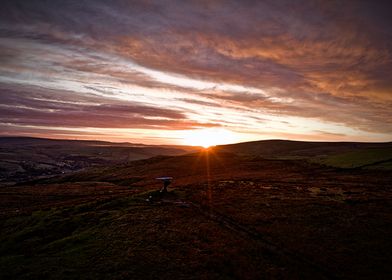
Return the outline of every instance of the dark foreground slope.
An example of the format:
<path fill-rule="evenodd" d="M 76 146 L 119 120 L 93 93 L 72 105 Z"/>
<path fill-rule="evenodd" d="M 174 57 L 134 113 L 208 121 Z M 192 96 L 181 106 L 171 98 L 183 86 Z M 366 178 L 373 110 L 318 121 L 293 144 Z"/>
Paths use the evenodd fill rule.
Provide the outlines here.
<path fill-rule="evenodd" d="M 158 155 L 177 155 L 197 150 L 193 147 L 181 146 L 152 146 L 128 143 L 117 143 L 98 141 L 60 140 L 36 138 L 24 137 L 0 137 L 0 184 L 7 184 L 21 182 L 34 179 L 77 171 L 87 167 L 102 166 L 110 165 L 143 159 Z"/>
<path fill-rule="evenodd" d="M 161 156 L 111 167 L 91 169 L 32 185 L 1 188 L 0 251 L 0 278 L 5 279 L 274 279 L 387 279 L 391 276 L 392 244 L 392 194 L 391 189 L 392 175 L 389 171 L 357 168 L 345 169 L 327 167 L 302 160 L 272 159 L 212 151 L 175 157 Z M 153 178 L 166 175 L 173 176 L 175 180 L 167 195 L 156 193 L 161 184 Z"/>

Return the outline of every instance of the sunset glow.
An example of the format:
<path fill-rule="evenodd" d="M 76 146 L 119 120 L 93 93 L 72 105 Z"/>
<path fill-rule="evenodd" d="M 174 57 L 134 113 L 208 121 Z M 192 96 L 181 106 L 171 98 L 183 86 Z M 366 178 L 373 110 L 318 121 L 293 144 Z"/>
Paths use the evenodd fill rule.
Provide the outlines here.
<path fill-rule="evenodd" d="M 185 131 L 184 136 L 183 144 L 188 145 L 197 146 L 201 146 L 205 148 L 212 146 L 226 144 L 238 142 L 239 138 L 234 133 L 228 130 L 222 129 L 200 129 L 202 130 Z"/>
<path fill-rule="evenodd" d="M 3 1 L 0 17 L 0 135 L 12 135 L 75 139 L 89 139 L 166 144 L 214 145 L 228 142 L 278 138 L 298 140 L 357 141 L 392 141 L 392 70 L 390 17 L 383 12 L 389 9 L 370 1 L 320 4 L 308 2 L 299 5 L 292 1 L 254 2 L 240 3 L 221 1 L 173 1 L 166 3 L 159 1 L 83 1 L 74 6 L 71 2 L 20 1 Z"/>
<path fill-rule="evenodd" d="M 390 279 L 392 275 L 392 226 L 392 0 L 29 0 L 0 0 L 0 242 L 0 279 L 163 279 Z"/>

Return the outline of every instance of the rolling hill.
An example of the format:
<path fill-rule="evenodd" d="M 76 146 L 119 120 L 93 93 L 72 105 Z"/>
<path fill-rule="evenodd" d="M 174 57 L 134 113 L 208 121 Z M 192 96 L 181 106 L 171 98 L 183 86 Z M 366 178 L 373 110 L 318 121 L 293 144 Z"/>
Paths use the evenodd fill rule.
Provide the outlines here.
<path fill-rule="evenodd" d="M 371 168 L 380 168 L 389 169 L 392 162 L 392 142 L 380 143 L 341 142 L 311 142 L 299 141 L 277 140 L 266 140 L 264 141 L 259 141 L 217 146 L 215 150 L 233 153 L 240 155 L 253 156 L 258 156 L 266 158 L 281 159 L 304 159 L 316 163 L 339 168 L 358 168 L 362 167 Z"/>
<path fill-rule="evenodd" d="M 167 155 L 86 168 L 75 172 L 0 188 L 0 278 L 13 279 L 233 279 L 387 279 L 392 273 L 390 263 L 392 259 L 391 226 L 392 193 L 391 189 L 392 173 L 384 168 L 371 168 L 379 165 L 363 165 L 370 160 L 389 162 L 383 157 L 391 144 L 321 143 L 274 141 L 262 141 L 214 147 L 196 152 L 172 156 Z M 171 175 L 174 179 L 168 193 L 160 193 L 161 182 L 154 178 Z M 327 164 L 313 161 L 320 155 L 334 161 Z M 335 167 L 347 162 L 356 166 Z"/>
<path fill-rule="evenodd" d="M 197 150 L 195 147 L 181 146 L 159 146 L 125 143 L 115 143 L 99 141 L 60 140 L 25 137 L 0 137 L 0 183 L 4 184 L 24 181 L 72 172 L 88 167 L 101 166 L 105 166 L 147 158 L 158 155 L 178 155 Z"/>

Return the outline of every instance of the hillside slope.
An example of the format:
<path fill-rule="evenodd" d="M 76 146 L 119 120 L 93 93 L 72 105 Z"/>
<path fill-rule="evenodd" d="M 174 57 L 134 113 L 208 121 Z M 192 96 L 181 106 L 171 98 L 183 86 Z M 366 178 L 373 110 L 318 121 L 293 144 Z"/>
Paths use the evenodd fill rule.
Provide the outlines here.
<path fill-rule="evenodd" d="M 99 141 L 58 140 L 24 137 L 0 137 L 0 182 L 6 183 L 19 182 L 52 175 L 68 173 L 88 167 L 99 166 L 104 166 L 143 159 L 158 155 L 177 155 L 197 150 L 197 148 L 184 146 L 152 146 L 128 143 L 115 143 Z"/>
<path fill-rule="evenodd" d="M 271 159 L 220 152 L 210 149 L 203 152 L 177 156 L 162 156 L 106 167 L 97 167 L 50 179 L 35 184 L 4 187 L 0 189 L 0 278 L 9 279 L 198 279 L 346 279 L 387 279 L 392 272 L 390 266 L 385 266 L 392 261 L 391 226 L 392 193 L 391 189 L 392 173 L 382 170 L 339 169 L 313 164 L 303 160 Z M 169 194 L 158 193 L 162 183 L 154 178 L 160 176 L 174 176 L 174 182 L 169 187 Z"/>
<path fill-rule="evenodd" d="M 341 142 L 309 142 L 299 141 L 277 140 L 267 140 L 263 141 L 259 141 L 217 146 L 215 149 L 219 151 L 234 153 L 239 155 L 256 156 L 260 156 L 265 158 L 284 159 L 305 159 L 315 163 L 342 168 L 356 168 L 360 167 L 389 169 L 392 164 L 392 142 L 380 143 Z"/>

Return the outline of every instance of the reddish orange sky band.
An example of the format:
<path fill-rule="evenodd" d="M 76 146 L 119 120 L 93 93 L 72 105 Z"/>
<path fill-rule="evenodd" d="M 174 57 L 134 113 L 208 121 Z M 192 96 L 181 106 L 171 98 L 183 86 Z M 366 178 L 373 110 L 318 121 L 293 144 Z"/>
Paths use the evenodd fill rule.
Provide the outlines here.
<path fill-rule="evenodd" d="M 197 139 L 215 137 L 215 144 L 274 138 L 325 141 L 392 141 L 392 19 L 389 15 L 390 3 L 380 1 L 3 1 L 0 16 L 0 136 L 12 135 L 75 139 L 90 139 L 137 142 L 151 144 L 196 144 Z"/>

